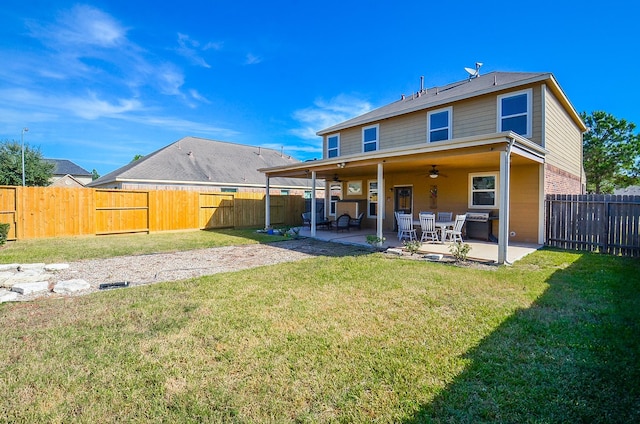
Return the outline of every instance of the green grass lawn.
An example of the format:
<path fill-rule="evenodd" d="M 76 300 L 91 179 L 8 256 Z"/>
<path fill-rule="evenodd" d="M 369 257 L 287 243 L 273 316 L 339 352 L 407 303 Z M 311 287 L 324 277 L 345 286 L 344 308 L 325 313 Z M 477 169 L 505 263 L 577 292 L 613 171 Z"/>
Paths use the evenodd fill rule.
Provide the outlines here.
<path fill-rule="evenodd" d="M 338 257 L 324 257 L 177 282 L 164 283 L 54 300 L 1 304 L 0 421 L 13 422 L 382 422 L 390 423 L 449 422 L 611 423 L 640 421 L 640 260 L 543 249 L 510 266 L 491 271 L 385 257 L 381 254 Z"/>

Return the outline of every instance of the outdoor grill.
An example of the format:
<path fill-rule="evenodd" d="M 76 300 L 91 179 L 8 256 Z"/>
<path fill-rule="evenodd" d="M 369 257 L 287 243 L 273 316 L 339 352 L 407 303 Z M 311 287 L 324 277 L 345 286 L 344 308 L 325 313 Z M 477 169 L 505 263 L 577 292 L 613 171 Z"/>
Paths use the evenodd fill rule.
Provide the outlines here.
<path fill-rule="evenodd" d="M 483 212 L 475 211 L 466 213 L 466 238 L 479 239 L 489 241 L 496 241 L 496 240 L 492 233 L 492 220 L 498 219 L 496 217 L 492 217 L 490 212 Z"/>

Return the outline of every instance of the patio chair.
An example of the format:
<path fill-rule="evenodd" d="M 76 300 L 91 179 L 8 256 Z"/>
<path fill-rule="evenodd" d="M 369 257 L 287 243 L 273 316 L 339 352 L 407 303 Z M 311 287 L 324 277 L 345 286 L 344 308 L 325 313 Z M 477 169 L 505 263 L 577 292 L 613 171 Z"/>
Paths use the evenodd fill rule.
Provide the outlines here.
<path fill-rule="evenodd" d="M 432 241 L 439 242 L 439 240 L 435 224 L 435 214 L 427 214 L 419 213 L 421 228 L 422 233 L 420 241 L 423 242 L 428 241 Z"/>
<path fill-rule="evenodd" d="M 322 216 L 321 214 L 317 213 L 316 216 L 316 228 L 321 227 L 330 228 L 331 224 L 331 221 Z M 301 214 L 303 222 L 303 226 L 309 226 L 310 229 L 311 227 L 311 212 L 306 212 Z"/>
<path fill-rule="evenodd" d="M 453 213 L 451 212 L 438 212 L 437 214 L 436 221 L 440 222 L 451 221 L 453 220 Z"/>
<path fill-rule="evenodd" d="M 417 236 L 416 231 L 413 227 L 413 222 L 412 215 L 408 214 L 398 214 L 398 239 L 401 240 L 406 237 L 408 237 L 410 241 L 417 240 Z"/>
<path fill-rule="evenodd" d="M 349 214 L 344 214 L 339 216 L 335 222 L 335 227 L 337 232 L 346 230 L 348 231 L 350 230 L 350 226 L 349 224 L 351 220 L 351 218 Z"/>
<path fill-rule="evenodd" d="M 357 216 L 359 217 L 350 219 L 349 226 L 349 227 L 353 228 L 357 228 L 359 230 L 361 229 L 361 225 L 364 214 L 364 212 L 362 212 Z"/>
<path fill-rule="evenodd" d="M 462 228 L 464 224 L 466 219 L 466 215 L 456 215 L 455 221 L 452 229 L 445 230 L 445 239 L 449 238 L 448 239 L 453 242 L 459 241 L 461 243 L 463 242 L 462 235 Z"/>

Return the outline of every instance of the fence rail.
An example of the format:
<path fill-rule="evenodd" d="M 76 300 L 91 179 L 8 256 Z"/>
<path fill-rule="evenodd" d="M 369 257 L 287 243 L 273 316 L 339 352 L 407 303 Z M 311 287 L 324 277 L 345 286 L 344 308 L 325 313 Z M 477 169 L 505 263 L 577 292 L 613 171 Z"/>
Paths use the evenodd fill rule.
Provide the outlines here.
<path fill-rule="evenodd" d="M 579 250 L 598 251 L 610 254 L 636 257 L 640 256 L 640 196 L 614 195 L 547 195 L 546 200 L 546 230 L 545 245 L 573 250 Z"/>
<path fill-rule="evenodd" d="M 263 227 L 265 220 L 265 195 L 261 193 L 219 193 L 173 190 L 128 190 L 52 187 L 26 187 L 0 186 L 0 223 L 10 223 L 8 240 L 86 235 L 101 235 L 142 232 L 154 232 L 195 229 L 238 228 Z M 271 195 L 271 221 L 273 225 L 300 225 L 306 202 L 301 196 L 277 196 Z"/>

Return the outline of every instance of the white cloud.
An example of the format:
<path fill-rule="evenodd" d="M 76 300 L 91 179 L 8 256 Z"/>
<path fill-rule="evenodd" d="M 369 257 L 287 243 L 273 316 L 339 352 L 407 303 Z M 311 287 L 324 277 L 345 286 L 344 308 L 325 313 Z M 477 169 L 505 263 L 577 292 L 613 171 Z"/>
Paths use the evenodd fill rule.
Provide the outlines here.
<path fill-rule="evenodd" d="M 258 56 L 251 54 L 253 53 L 248 53 L 246 56 L 245 61 L 245 65 L 251 65 L 258 64 L 262 62 L 262 58 Z"/>
<path fill-rule="evenodd" d="M 140 110 L 142 106 L 138 100 L 132 99 L 119 99 L 115 104 L 98 98 L 94 93 L 90 93 L 88 97 L 84 98 L 71 98 L 64 101 L 63 106 L 80 117 L 91 120 L 103 117 L 113 117 L 126 113 Z"/>
<path fill-rule="evenodd" d="M 198 101 L 209 104 L 211 103 L 208 99 L 201 95 L 198 91 L 194 89 L 190 89 L 189 92 L 192 98 Z"/>
<path fill-rule="evenodd" d="M 32 22 L 28 23 L 33 35 L 47 45 L 62 46 L 77 48 L 83 46 L 114 48 L 126 42 L 126 29 L 109 15 L 93 7 L 86 5 L 76 5 L 71 9 L 60 14 L 55 22 L 49 25 L 42 26 Z"/>
<path fill-rule="evenodd" d="M 180 89 L 184 83 L 184 75 L 178 68 L 171 64 L 167 63 L 157 70 L 158 83 L 162 93 L 172 95 L 181 95 L 181 91 Z"/>
<path fill-rule="evenodd" d="M 371 104 L 364 100 L 345 94 L 341 94 L 329 100 L 319 99 L 315 101 L 313 106 L 295 111 L 292 116 L 301 124 L 299 128 L 292 129 L 290 132 L 299 137 L 306 139 L 317 139 L 316 132 L 365 113 L 369 112 L 372 108 Z"/>
<path fill-rule="evenodd" d="M 179 46 L 176 50 L 177 53 L 186 58 L 190 60 L 193 64 L 207 68 L 212 68 L 199 54 L 199 50 L 198 48 L 200 43 L 196 40 L 191 39 L 187 34 L 178 33 L 178 44 Z"/>

